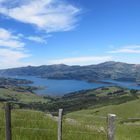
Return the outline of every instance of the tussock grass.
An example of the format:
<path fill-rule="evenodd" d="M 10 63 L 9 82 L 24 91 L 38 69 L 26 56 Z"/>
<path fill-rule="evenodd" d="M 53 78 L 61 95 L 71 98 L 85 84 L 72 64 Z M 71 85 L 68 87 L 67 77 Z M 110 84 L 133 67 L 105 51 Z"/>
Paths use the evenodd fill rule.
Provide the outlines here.
<path fill-rule="evenodd" d="M 140 121 L 139 119 L 135 119 L 136 118 L 140 118 L 140 99 L 136 99 L 138 100 L 131 101 L 117 105 L 109 105 L 107 106 L 94 109 L 94 108 L 78 111 L 67 114 L 67 117 L 72 118 L 82 123 L 82 122 L 87 125 L 89 125 L 87 124 L 93 125 L 98 128 L 102 127 L 106 128 L 107 126 L 106 120 L 107 114 L 115 114 L 117 115 L 116 126 L 116 140 L 140 140 Z M 134 121 L 133 119 L 128 120 L 130 119 L 129 118 L 134 118 Z"/>
<path fill-rule="evenodd" d="M 12 109 L 12 128 L 13 140 L 57 140 L 57 121 L 52 118 L 48 115 L 44 113 L 39 111 L 29 110 L 14 109 L 13 111 Z M 94 140 L 92 139 L 99 140 L 106 140 L 106 134 L 90 128 L 83 124 L 76 124 L 70 123 L 66 121 L 66 117 L 64 117 L 63 120 L 63 140 L 77 140 L 78 137 L 78 140 Z M 0 110 L 0 140 L 5 140 L 5 115 L 4 110 Z"/>
<path fill-rule="evenodd" d="M 114 112 L 118 115 L 116 131 L 116 140 L 139 140 L 140 136 L 140 126 L 138 125 L 128 125 L 120 123 L 120 121 L 121 121 L 128 117 L 127 115 L 133 116 L 134 111 L 132 108 L 133 112 L 131 113 L 126 113 L 127 111 L 127 107 L 131 106 L 135 107 L 138 102 L 139 105 L 139 101 L 138 100 L 136 101 L 132 101 L 132 102 L 119 105 L 110 106 L 102 107 L 103 108 L 84 110 L 75 112 L 65 115 L 63 119 L 63 140 L 107 140 L 107 124 L 105 116 L 106 117 L 107 113 L 114 113 Z M 13 140 L 57 140 L 57 121 L 52 118 L 48 115 L 42 112 L 32 110 L 28 110 L 14 109 L 16 110 L 12 110 L 12 128 Z M 0 140 L 5 140 L 5 115 L 4 110 L 0 110 Z M 138 118 L 139 116 L 139 110 L 135 110 L 135 114 Z M 128 111 L 131 111 L 131 107 L 130 110 Z M 123 110 L 126 109 L 125 111 Z"/>

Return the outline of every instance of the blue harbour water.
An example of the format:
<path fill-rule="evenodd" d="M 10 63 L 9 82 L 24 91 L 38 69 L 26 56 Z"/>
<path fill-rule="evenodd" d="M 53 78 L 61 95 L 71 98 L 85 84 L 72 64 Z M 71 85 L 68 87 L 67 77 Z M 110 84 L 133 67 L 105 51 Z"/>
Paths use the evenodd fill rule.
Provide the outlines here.
<path fill-rule="evenodd" d="M 19 76 L 17 77 L 13 77 L 16 78 L 21 79 L 25 79 L 33 81 L 33 84 L 30 85 L 35 86 L 39 86 L 44 88 L 41 90 L 36 90 L 35 93 L 37 94 L 52 95 L 54 96 L 59 95 L 63 95 L 72 92 L 78 91 L 80 90 L 93 89 L 101 87 L 112 86 L 114 85 L 117 86 L 125 87 L 131 89 L 136 89 L 140 90 L 140 86 L 138 86 L 136 82 L 132 82 L 109 80 L 104 80 L 102 81 L 107 83 L 90 83 L 85 81 L 75 80 L 55 80 L 39 78 L 34 76 Z"/>

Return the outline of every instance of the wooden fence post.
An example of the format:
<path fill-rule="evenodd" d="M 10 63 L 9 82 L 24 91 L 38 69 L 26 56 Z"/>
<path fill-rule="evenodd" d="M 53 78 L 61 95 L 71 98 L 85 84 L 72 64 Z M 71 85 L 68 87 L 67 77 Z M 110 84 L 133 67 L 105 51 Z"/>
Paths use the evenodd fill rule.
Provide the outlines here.
<path fill-rule="evenodd" d="M 109 114 L 108 117 L 108 140 L 115 140 L 115 125 L 116 115 L 114 114 Z"/>
<path fill-rule="evenodd" d="M 8 103 L 6 103 L 5 106 L 5 112 L 6 126 L 6 131 L 5 129 L 6 133 L 6 140 L 12 140 L 11 126 L 11 105 Z"/>
<path fill-rule="evenodd" d="M 62 121 L 63 109 L 59 109 L 58 123 L 58 140 L 62 140 Z"/>

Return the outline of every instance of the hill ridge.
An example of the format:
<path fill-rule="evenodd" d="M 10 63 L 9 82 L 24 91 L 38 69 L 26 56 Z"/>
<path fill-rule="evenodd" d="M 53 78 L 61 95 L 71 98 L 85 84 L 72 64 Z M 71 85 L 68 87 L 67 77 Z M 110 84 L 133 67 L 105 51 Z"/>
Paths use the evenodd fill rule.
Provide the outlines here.
<path fill-rule="evenodd" d="M 8 75 L 17 76 L 21 75 L 28 76 L 37 76 L 42 78 L 57 79 L 67 79 L 84 80 L 92 82 L 94 80 L 113 79 L 117 80 L 130 81 L 140 81 L 140 65 L 138 64 L 130 64 L 121 62 L 109 61 L 107 62 L 106 62 L 94 65 L 81 66 L 75 65 L 76 66 L 71 66 L 63 64 L 48 65 L 36 66 L 29 66 L 25 67 L 15 68 L 0 70 L 0 75 Z"/>

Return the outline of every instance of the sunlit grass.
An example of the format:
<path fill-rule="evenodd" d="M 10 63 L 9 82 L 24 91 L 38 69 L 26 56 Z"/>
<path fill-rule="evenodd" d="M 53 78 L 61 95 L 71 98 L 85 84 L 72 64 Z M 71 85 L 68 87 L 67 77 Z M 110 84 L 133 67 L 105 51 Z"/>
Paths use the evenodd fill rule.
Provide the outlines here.
<path fill-rule="evenodd" d="M 140 99 L 138 99 L 134 101 L 130 101 L 119 105 L 111 105 L 103 107 L 97 108 L 92 108 L 84 110 L 69 113 L 69 114 L 63 116 L 63 140 L 107 140 L 107 114 L 112 113 L 116 114 L 117 115 L 116 126 L 116 140 L 139 140 L 140 138 L 140 121 L 132 121 L 127 120 L 128 118 L 135 117 L 140 117 Z M 31 110 L 15 109 L 13 110 L 12 111 L 12 132 L 13 140 L 57 140 L 57 121 L 49 115 L 43 112 Z M 0 140 L 5 140 L 5 115 L 4 110 L 0 109 Z M 0 104 L 0 107 L 2 107 L 2 104 Z"/>
<path fill-rule="evenodd" d="M 57 140 L 57 121 L 52 118 L 48 115 L 42 112 L 31 110 L 25 110 L 15 109 L 17 110 L 12 110 L 12 134 L 13 140 Z M 103 133 L 96 131 L 98 130 L 93 130 L 89 128 L 84 124 L 72 124 L 68 122 L 67 121 L 65 117 L 63 119 L 63 139 L 66 140 L 77 140 L 77 138 L 80 140 L 92 140 L 90 139 L 106 140 L 106 135 Z M 0 140 L 5 140 L 5 115 L 4 110 L 0 110 Z"/>

